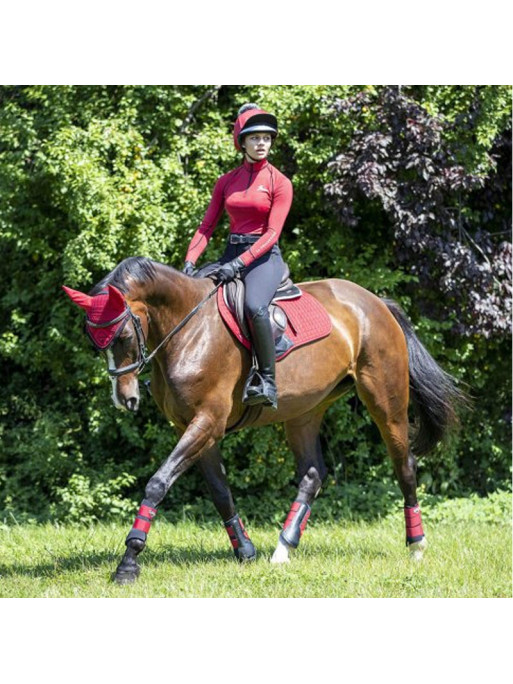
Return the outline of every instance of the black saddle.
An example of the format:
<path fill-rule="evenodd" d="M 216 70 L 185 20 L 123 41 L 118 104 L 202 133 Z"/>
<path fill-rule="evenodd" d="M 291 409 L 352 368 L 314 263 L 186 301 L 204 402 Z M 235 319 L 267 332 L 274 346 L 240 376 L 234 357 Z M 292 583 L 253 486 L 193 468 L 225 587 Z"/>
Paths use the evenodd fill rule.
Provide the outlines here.
<path fill-rule="evenodd" d="M 293 345 L 292 341 L 285 334 L 287 323 L 287 317 L 285 311 L 276 303 L 283 300 L 298 299 L 302 294 L 301 290 L 291 281 L 289 268 L 287 264 L 282 280 L 269 306 L 269 317 L 275 341 L 277 358 L 290 349 Z M 225 303 L 236 319 L 245 338 L 251 341 L 251 336 L 244 312 L 245 288 L 245 282 L 238 277 L 223 286 L 223 295 Z M 204 266 L 193 277 L 213 277 L 220 264 L 215 263 Z"/>

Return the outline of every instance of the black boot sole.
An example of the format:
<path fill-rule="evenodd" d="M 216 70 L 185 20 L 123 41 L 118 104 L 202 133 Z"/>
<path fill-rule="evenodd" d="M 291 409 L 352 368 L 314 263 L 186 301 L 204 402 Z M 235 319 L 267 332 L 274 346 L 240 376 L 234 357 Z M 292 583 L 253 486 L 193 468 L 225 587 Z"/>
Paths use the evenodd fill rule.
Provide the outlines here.
<path fill-rule="evenodd" d="M 252 395 L 246 396 L 243 400 L 243 404 L 251 406 L 263 404 L 264 406 L 268 406 L 274 408 L 272 409 L 277 409 L 277 400 L 273 401 L 266 395 L 261 394 L 259 395 Z"/>

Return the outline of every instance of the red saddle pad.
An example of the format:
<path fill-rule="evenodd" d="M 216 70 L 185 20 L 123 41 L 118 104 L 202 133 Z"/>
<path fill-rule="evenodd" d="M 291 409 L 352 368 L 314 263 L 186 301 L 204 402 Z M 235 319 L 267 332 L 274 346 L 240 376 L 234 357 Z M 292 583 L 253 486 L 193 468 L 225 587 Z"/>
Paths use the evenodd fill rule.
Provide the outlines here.
<path fill-rule="evenodd" d="M 294 345 L 276 359 L 282 360 L 292 351 L 304 345 L 327 336 L 332 331 L 332 322 L 323 306 L 311 295 L 302 290 L 302 295 L 296 299 L 280 301 L 276 304 L 285 311 L 288 321 L 285 333 Z M 221 287 L 217 294 L 217 302 L 219 311 L 225 323 L 234 335 L 246 348 L 251 349 L 251 343 L 243 334 L 234 316 L 225 303 Z"/>

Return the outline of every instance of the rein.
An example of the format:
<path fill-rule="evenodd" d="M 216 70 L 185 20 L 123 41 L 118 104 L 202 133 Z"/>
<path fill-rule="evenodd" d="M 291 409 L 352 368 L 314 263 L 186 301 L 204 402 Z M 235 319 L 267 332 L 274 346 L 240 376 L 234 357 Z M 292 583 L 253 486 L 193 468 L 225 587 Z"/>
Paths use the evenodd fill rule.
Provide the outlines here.
<path fill-rule="evenodd" d="M 122 320 L 130 316 L 136 333 L 138 345 L 138 360 L 134 363 L 119 369 L 114 369 L 108 368 L 108 372 L 111 377 L 117 377 L 134 371 L 138 376 L 152 360 L 159 350 L 166 345 L 168 341 L 184 327 L 187 323 L 204 305 L 217 291 L 222 284 L 220 281 L 211 292 L 173 329 L 169 332 L 152 352 L 148 356 L 146 353 L 146 341 L 143 333 L 139 316 L 135 315 L 127 305 L 125 312 L 112 321 L 100 325 L 106 327 Z M 96 327 L 100 327 L 98 324 L 91 324 L 88 320 L 87 324 Z"/>

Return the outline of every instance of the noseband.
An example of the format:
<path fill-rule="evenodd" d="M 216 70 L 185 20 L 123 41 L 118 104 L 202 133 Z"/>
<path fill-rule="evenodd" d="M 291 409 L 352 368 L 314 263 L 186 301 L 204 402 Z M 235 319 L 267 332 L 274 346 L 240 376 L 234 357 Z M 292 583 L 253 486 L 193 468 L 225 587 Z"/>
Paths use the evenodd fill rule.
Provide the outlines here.
<path fill-rule="evenodd" d="M 105 328 L 120 322 L 120 327 L 111 343 L 108 345 L 107 349 L 113 345 L 129 319 L 131 319 L 136 335 L 138 347 L 138 357 L 137 361 L 127 366 L 117 369 L 108 368 L 108 374 L 115 378 L 133 372 L 138 376 L 152 360 L 158 351 L 177 333 L 183 328 L 186 324 L 217 291 L 222 284 L 220 281 L 213 290 L 171 331 L 167 334 L 157 347 L 147 356 L 146 339 L 143 332 L 140 317 L 134 314 L 128 305 L 122 313 L 114 319 L 105 323 L 94 323 L 87 319 L 85 325 L 94 328 Z"/>

